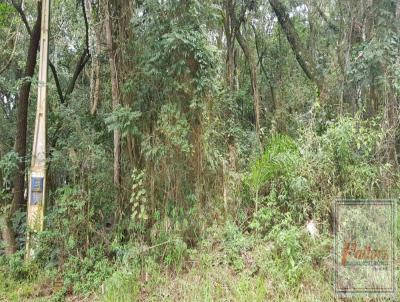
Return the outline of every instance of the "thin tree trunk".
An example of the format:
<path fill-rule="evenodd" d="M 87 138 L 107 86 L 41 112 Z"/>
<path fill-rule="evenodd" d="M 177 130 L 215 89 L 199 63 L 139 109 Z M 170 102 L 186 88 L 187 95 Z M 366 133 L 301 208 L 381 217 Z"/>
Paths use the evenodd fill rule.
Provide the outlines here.
<path fill-rule="evenodd" d="M 230 89 L 234 90 L 235 86 L 234 76 L 235 64 L 234 51 L 235 47 L 234 46 L 235 42 L 234 27 L 230 14 L 229 7 L 229 0 L 225 5 L 225 11 L 224 26 L 226 41 L 226 81 Z"/>
<path fill-rule="evenodd" d="M 243 36 L 240 31 L 240 27 L 245 13 L 245 7 L 242 7 L 241 15 L 239 19 L 236 16 L 234 4 L 231 0 L 226 0 L 225 5 L 226 10 L 226 14 L 229 15 L 230 31 L 232 35 L 234 35 L 240 46 L 245 56 L 246 60 L 249 65 L 249 69 L 251 84 L 251 89 L 253 100 L 254 105 L 255 123 L 255 130 L 258 142 L 261 148 L 260 137 L 260 96 L 257 81 L 257 66 L 255 58 L 248 45 L 247 46 L 247 42 Z M 233 47 L 233 41 L 231 46 Z"/>
<path fill-rule="evenodd" d="M 317 69 L 314 61 L 310 53 L 303 45 L 297 33 L 284 5 L 278 0 L 268 0 L 275 13 L 281 26 L 283 29 L 299 64 L 308 78 L 316 84 L 318 88 L 320 93 L 322 93 L 324 88 L 323 81 L 323 77 Z"/>
<path fill-rule="evenodd" d="M 255 59 L 252 53 L 240 31 L 240 29 L 236 29 L 236 38 L 243 51 L 244 54 L 249 65 L 249 69 L 251 84 L 251 89 L 253 98 L 255 117 L 255 122 L 256 134 L 259 141 L 260 139 L 260 97 L 257 80 L 257 67 Z"/>
<path fill-rule="evenodd" d="M 96 115 L 99 104 L 100 92 L 100 69 L 99 56 L 101 52 L 101 48 L 100 44 L 101 40 L 98 32 L 99 32 L 95 25 L 96 20 L 93 19 L 93 8 L 90 0 L 85 1 L 88 12 L 88 20 L 91 27 L 90 37 L 90 45 L 95 45 L 93 50 L 94 54 L 92 57 L 92 62 L 90 80 L 90 86 L 91 90 L 90 94 L 91 106 L 90 111 L 91 115 Z M 102 23 L 99 24 L 100 28 Z"/>
<path fill-rule="evenodd" d="M 394 178 L 398 175 L 399 165 L 396 146 L 397 136 L 399 124 L 399 111 L 398 113 L 399 97 L 395 85 L 395 78 L 393 65 L 399 62 L 400 46 L 398 46 L 396 58 L 397 62 L 389 60 L 382 64 L 382 72 L 388 79 L 387 84 L 385 82 L 381 88 L 385 96 L 385 101 L 384 116 L 382 122 L 382 127 L 385 131 L 385 136 L 382 148 L 383 154 L 382 158 L 384 162 L 390 164 L 392 175 L 389 175 L 383 179 L 384 186 L 388 192 L 395 186 L 396 178 Z M 398 34 L 400 33 L 400 23 L 398 22 L 400 15 L 400 1 L 397 1 L 396 6 L 387 10 L 383 16 L 392 18 L 385 26 L 384 30 L 387 30 L 387 27 Z M 382 15 L 378 13 L 376 17 L 382 19 Z M 376 5 L 380 4 L 377 0 Z"/>
<path fill-rule="evenodd" d="M 398 130 L 399 124 L 399 112 L 398 108 L 399 104 L 399 94 L 398 89 L 394 88 L 396 84 L 394 80 L 391 80 L 390 84 L 389 93 L 389 104 L 388 113 L 389 119 L 390 135 L 389 160 L 393 166 L 395 173 L 399 172 L 399 166 L 397 150 L 396 145 L 396 135 Z M 393 13 L 394 21 L 394 30 L 399 36 L 400 32 L 400 23 L 399 19 L 400 15 L 400 0 L 397 0 Z M 398 44 L 397 52 L 397 56 L 396 63 L 399 63 L 400 53 L 400 47 Z M 396 78 L 394 75 L 390 78 L 394 79 Z M 392 73 L 393 71 L 389 72 Z M 390 67 L 387 68 L 390 69 Z"/>
<path fill-rule="evenodd" d="M 5 71 L 6 71 L 12 62 L 14 58 L 16 51 L 17 46 L 20 35 L 19 28 L 17 28 L 17 30 L 14 36 L 13 41 L 13 48 L 9 58 L 5 64 L 0 68 L 0 75 Z"/>
<path fill-rule="evenodd" d="M 110 2 L 106 1 L 105 10 L 105 19 L 106 35 L 106 39 L 109 57 L 110 70 L 112 89 L 112 103 L 113 111 L 119 104 L 119 96 L 118 79 L 116 57 L 116 53 L 112 33 L 112 24 L 110 16 L 110 10 L 109 3 Z M 121 181 L 121 136 L 120 132 L 117 128 L 114 132 L 114 182 L 115 186 L 120 187 Z"/>
<path fill-rule="evenodd" d="M 94 78 L 92 100 L 91 114 L 94 115 L 96 114 L 99 106 L 100 100 L 100 66 L 99 61 L 97 56 L 100 54 L 100 43 L 101 42 L 97 41 L 96 48 L 96 53 L 94 57 L 93 63 L 93 67 L 92 67 L 94 74 Z"/>

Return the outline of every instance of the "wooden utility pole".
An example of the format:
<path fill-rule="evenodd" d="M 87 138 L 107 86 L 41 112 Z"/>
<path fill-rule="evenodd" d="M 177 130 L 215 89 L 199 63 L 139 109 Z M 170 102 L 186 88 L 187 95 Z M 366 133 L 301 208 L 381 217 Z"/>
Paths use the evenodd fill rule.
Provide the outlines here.
<path fill-rule="evenodd" d="M 50 0 L 42 0 L 42 14 L 41 25 L 40 48 L 39 66 L 37 107 L 32 155 L 31 169 L 29 175 L 28 205 L 27 224 L 28 229 L 26 245 L 26 259 L 28 260 L 34 256 L 35 245 L 34 238 L 36 232 L 43 230 L 45 205 L 46 179 L 46 143 L 47 133 L 46 122 L 47 100 L 47 81 L 48 59 L 48 42 L 49 22 Z"/>

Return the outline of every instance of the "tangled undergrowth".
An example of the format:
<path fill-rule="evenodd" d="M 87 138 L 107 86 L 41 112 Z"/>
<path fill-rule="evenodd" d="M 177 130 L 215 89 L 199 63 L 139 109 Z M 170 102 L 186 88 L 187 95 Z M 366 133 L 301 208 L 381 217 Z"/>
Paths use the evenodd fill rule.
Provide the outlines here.
<path fill-rule="evenodd" d="M 305 128 L 296 138 L 273 134 L 267 142 L 263 154 L 249 163 L 249 167 L 243 174 L 241 182 L 233 185 L 241 188 L 236 201 L 240 205 L 238 213 L 226 213 L 223 218 L 201 213 L 199 208 L 193 208 L 188 212 L 173 210 L 163 217 L 155 213 L 153 226 L 148 230 L 147 219 L 138 219 L 138 213 L 125 218 L 127 228 L 103 229 L 102 225 L 111 209 L 108 203 L 98 200 L 96 209 L 91 205 L 92 197 L 80 189 L 67 187 L 57 192 L 55 205 L 48 217 L 49 228 L 39 235 L 39 247 L 35 261 L 24 263 L 21 254 L 0 257 L 0 299 L 7 301 L 48 301 L 74 300 L 85 301 L 334 301 L 332 272 L 333 268 L 332 247 L 332 204 L 336 198 L 381 198 L 395 195 L 398 188 L 381 189 L 392 168 L 386 164 L 380 164 L 376 159 L 383 136 L 381 130 L 356 119 L 345 118 L 328 126 L 321 136 Z M 143 174 L 136 171 L 133 178 L 132 201 L 142 201 L 147 192 L 141 187 Z M 318 235 L 310 236 L 304 225 L 311 219 L 317 223 Z"/>

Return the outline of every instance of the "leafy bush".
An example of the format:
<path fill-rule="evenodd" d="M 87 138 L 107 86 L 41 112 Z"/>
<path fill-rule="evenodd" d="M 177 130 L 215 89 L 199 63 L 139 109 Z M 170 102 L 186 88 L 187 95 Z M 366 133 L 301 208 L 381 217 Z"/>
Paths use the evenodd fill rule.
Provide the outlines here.
<path fill-rule="evenodd" d="M 92 195 L 78 186 L 65 186 L 54 195 L 56 203 L 46 217 L 47 229 L 38 234 L 38 245 L 34 262 L 48 270 L 57 269 L 62 279 L 62 287 L 55 296 L 55 300 L 62 299 L 68 293 L 87 295 L 99 287 L 102 283 L 113 271 L 111 252 L 112 246 L 106 246 L 104 242 L 109 242 L 113 235 L 104 232 L 106 220 L 103 215 L 107 215 L 107 207 L 102 204 L 103 200 L 94 200 Z"/>
<path fill-rule="evenodd" d="M 281 213 L 278 210 L 278 209 L 271 204 L 268 204 L 264 207 L 260 208 L 260 210 L 255 213 L 253 218 L 249 225 L 249 227 L 257 232 L 260 232 L 265 234 L 265 232 L 269 231 L 272 227 L 278 223 L 282 217 Z"/>
<path fill-rule="evenodd" d="M 17 169 L 18 155 L 15 151 L 11 151 L 6 154 L 0 158 L 0 175 L 4 179 L 0 179 L 3 183 L 0 187 L 0 215 L 7 212 L 10 206 L 9 203 L 12 197 L 11 190 L 11 178 L 13 174 Z"/>
<path fill-rule="evenodd" d="M 182 267 L 183 261 L 187 255 L 187 244 L 184 240 L 184 233 L 188 223 L 179 223 L 179 221 L 173 221 L 169 218 L 165 218 L 157 223 L 153 227 L 151 237 L 151 255 L 156 259 L 169 267 L 179 270 Z"/>
<path fill-rule="evenodd" d="M 113 112 L 108 115 L 105 119 L 106 124 L 109 131 L 120 130 L 123 138 L 130 134 L 133 135 L 139 135 L 139 130 L 136 124 L 141 115 L 141 113 L 119 105 L 119 106 L 114 109 Z"/>
<path fill-rule="evenodd" d="M 288 212 L 295 223 L 303 223 L 312 216 L 326 222 L 329 221 L 329 215 L 333 200 L 340 197 L 353 198 L 373 198 L 380 195 L 379 189 L 382 180 L 380 174 L 385 166 L 376 161 L 375 157 L 379 147 L 378 143 L 383 136 L 382 131 L 372 122 L 368 123 L 361 121 L 357 118 L 343 118 L 334 123 L 330 123 L 324 133 L 318 135 L 311 129 L 305 129 L 296 142 L 287 136 L 279 135 L 272 136 L 261 158 L 253 163 L 250 167 L 247 183 L 254 195 L 256 207 L 250 227 L 258 231 L 264 231 L 277 221 L 272 218 Z"/>
<path fill-rule="evenodd" d="M 106 279 L 113 273 L 113 267 L 104 255 L 104 250 L 98 247 L 89 249 L 85 258 L 81 259 L 77 257 L 70 257 L 66 263 L 65 263 L 63 275 L 64 284 L 64 288 L 71 289 L 74 294 L 86 294 L 100 287 L 104 281 Z"/>
<path fill-rule="evenodd" d="M 270 181 L 272 181 L 276 178 L 283 177 L 287 177 L 293 173 L 298 162 L 299 156 L 298 148 L 293 140 L 289 137 L 285 135 L 274 135 L 268 142 L 267 146 L 261 158 L 252 164 L 250 168 L 250 173 L 248 179 L 248 183 L 254 192 L 258 192 L 260 188 Z"/>
<path fill-rule="evenodd" d="M 310 262 L 310 258 L 305 251 L 302 244 L 302 233 L 300 228 L 294 225 L 290 219 L 288 219 L 273 227 L 267 238 L 273 241 L 274 245 L 272 251 L 274 261 L 283 272 L 290 284 L 295 284 L 299 282 L 302 273 L 302 269 L 307 262 Z"/>
<path fill-rule="evenodd" d="M 111 277 L 107 279 L 104 286 L 105 290 L 103 298 L 103 301 L 117 302 L 133 301 L 137 301 L 140 291 L 138 277 L 136 273 L 125 269 L 115 271 Z"/>
<path fill-rule="evenodd" d="M 225 226 L 223 236 L 222 246 L 226 255 L 227 259 L 227 263 L 233 267 L 237 271 L 242 271 L 245 267 L 245 263 L 242 254 L 247 251 L 251 248 L 251 238 L 244 235 L 238 227 L 238 226 L 232 223 L 228 222 Z"/>
<path fill-rule="evenodd" d="M 144 176 L 143 171 L 134 170 L 132 173 L 132 184 L 130 200 L 129 201 L 132 207 L 131 222 L 132 226 L 130 227 L 134 228 L 134 225 L 146 221 L 148 218 L 147 209 L 147 205 L 148 201 L 147 198 L 147 193 L 143 182 Z"/>
<path fill-rule="evenodd" d="M 0 273 L 4 274 L 8 278 L 15 281 L 26 280 L 31 280 L 35 278 L 39 272 L 39 268 L 35 262 L 28 262 L 24 261 L 24 251 L 20 251 L 12 255 L 6 255 L 0 256 Z"/>

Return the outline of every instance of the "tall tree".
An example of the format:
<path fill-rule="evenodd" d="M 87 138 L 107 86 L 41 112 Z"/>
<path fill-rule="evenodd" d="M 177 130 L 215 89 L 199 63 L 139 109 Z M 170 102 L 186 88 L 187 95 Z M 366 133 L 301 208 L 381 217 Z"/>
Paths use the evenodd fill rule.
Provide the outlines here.
<path fill-rule="evenodd" d="M 226 0 L 225 4 L 230 17 L 230 21 L 233 25 L 233 31 L 236 38 L 243 52 L 247 62 L 249 66 L 249 72 L 251 84 L 251 91 L 253 99 L 255 120 L 255 129 L 258 141 L 260 141 L 260 116 L 261 112 L 260 105 L 260 94 L 258 85 L 257 72 L 257 62 L 254 53 L 254 49 L 251 48 L 248 41 L 244 37 L 241 31 L 241 27 L 243 23 L 246 11 L 246 7 L 244 4 L 241 8 L 239 17 L 236 16 L 235 7 L 237 3 L 233 0 Z M 231 44 L 230 47 L 234 47 Z M 230 62 L 227 63 L 231 64 Z"/>
<path fill-rule="evenodd" d="M 29 44 L 23 77 L 24 79 L 20 87 L 17 105 L 17 118 L 16 127 L 15 150 L 19 158 L 18 161 L 18 169 L 14 179 L 14 194 L 11 208 L 6 218 L 3 234 L 4 239 L 7 245 L 6 252 L 10 254 L 16 251 L 15 235 L 13 229 L 11 220 L 17 210 L 23 207 L 25 203 L 24 197 L 25 179 L 25 166 L 27 143 L 27 126 L 28 106 L 31 84 L 31 79 L 34 73 L 36 62 L 36 57 L 39 45 L 40 36 L 41 10 L 42 2 L 38 0 L 37 7 L 37 16 L 34 27 L 31 32 Z M 22 11 L 21 7 L 13 1 L 13 4 L 17 11 Z"/>
<path fill-rule="evenodd" d="M 106 39 L 108 51 L 109 60 L 110 68 L 111 84 L 112 98 L 112 107 L 114 111 L 120 103 L 119 98 L 118 76 L 117 69 L 117 60 L 114 42 L 113 38 L 111 14 L 110 5 L 109 1 L 105 1 L 105 17 Z M 114 129 L 113 135 L 114 139 L 114 183 L 118 188 L 121 183 L 121 134 L 119 129 Z"/>
<path fill-rule="evenodd" d="M 234 89 L 235 57 L 235 25 L 232 18 L 230 9 L 231 1 L 229 0 L 225 0 L 225 12 L 223 16 L 224 22 L 224 29 L 226 40 L 226 67 L 225 74 L 227 83 L 230 89 Z"/>

